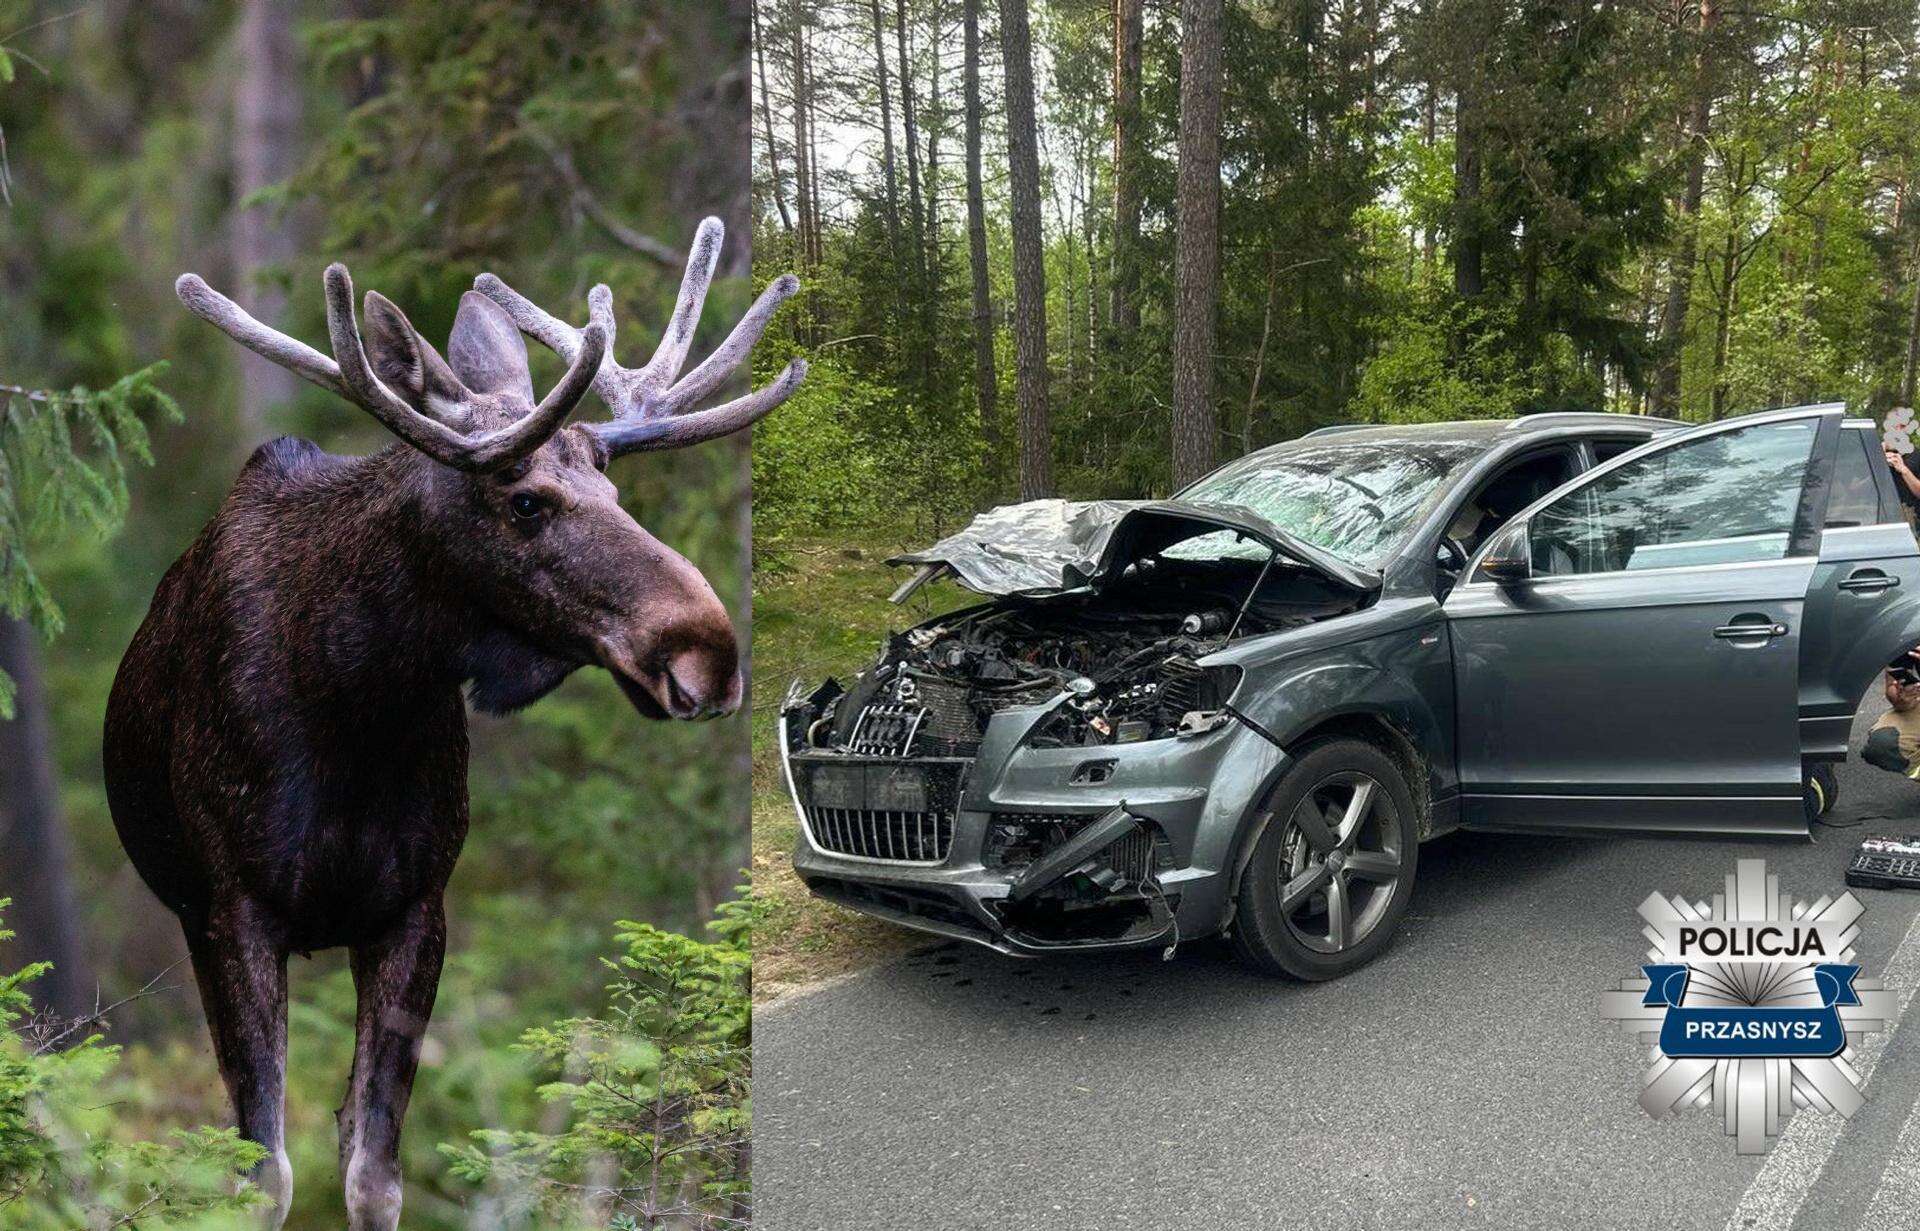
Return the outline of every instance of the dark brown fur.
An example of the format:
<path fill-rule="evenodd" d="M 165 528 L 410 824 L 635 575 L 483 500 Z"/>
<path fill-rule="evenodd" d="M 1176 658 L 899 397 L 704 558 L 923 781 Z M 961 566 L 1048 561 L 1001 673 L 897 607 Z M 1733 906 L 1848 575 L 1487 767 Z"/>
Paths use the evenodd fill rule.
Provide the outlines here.
<path fill-rule="evenodd" d="M 282 1130 L 287 955 L 348 947 L 360 998 L 355 1066 L 340 1116 L 342 1161 L 352 1227 L 392 1229 L 399 1216 L 398 1140 L 420 1044 L 432 1007 L 446 938 L 442 894 L 467 832 L 465 696 L 491 712 L 527 706 L 584 664 L 605 666 L 644 715 L 701 718 L 734 709 L 740 696 L 735 640 L 725 611 L 698 570 L 632 521 L 601 471 L 607 454 L 588 431 L 566 428 L 517 465 L 496 474 L 461 473 L 400 444 L 367 457 L 335 457 L 300 439 L 278 439 L 253 454 L 215 518 L 165 576 L 121 666 L 109 702 L 104 744 L 105 778 L 115 825 L 139 874 L 181 922 L 204 1000 L 216 1055 L 243 1133 L 271 1151 L 257 1178 L 283 1220 L 290 1187 Z M 409 374 L 411 327 L 377 318 L 368 350 L 396 391 L 421 406 L 446 367 L 428 348 Z M 462 348 L 456 325 L 453 369 L 473 388 L 504 378 Z M 516 496 L 535 501 L 536 517 L 514 509 Z M 524 380 L 524 350 L 509 377 Z"/>

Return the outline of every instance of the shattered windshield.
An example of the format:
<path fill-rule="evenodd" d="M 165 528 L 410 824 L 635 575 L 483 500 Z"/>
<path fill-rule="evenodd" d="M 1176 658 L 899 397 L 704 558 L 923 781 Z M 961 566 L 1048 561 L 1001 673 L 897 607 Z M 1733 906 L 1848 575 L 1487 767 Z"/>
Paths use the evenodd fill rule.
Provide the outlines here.
<path fill-rule="evenodd" d="M 1251 454 L 1218 470 L 1178 493 L 1179 500 L 1201 504 L 1237 505 L 1251 510 L 1285 531 L 1348 562 L 1360 565 L 1376 565 L 1446 489 L 1448 479 L 1461 465 L 1485 450 L 1479 442 L 1418 440 L 1342 442 L 1336 438 Z M 1199 536 L 1166 549 L 1163 554 L 1190 559 L 1216 559 L 1229 556 L 1264 558 L 1267 549 L 1228 530 Z"/>

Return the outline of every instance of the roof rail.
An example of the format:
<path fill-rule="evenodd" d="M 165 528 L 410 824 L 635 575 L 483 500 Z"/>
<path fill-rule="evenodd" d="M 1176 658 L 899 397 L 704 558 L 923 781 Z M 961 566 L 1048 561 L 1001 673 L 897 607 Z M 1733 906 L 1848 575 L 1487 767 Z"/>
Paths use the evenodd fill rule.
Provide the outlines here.
<path fill-rule="evenodd" d="M 1577 411 L 1534 412 L 1516 416 L 1511 422 L 1518 425 L 1542 421 L 1565 421 L 1588 422 L 1614 420 L 1637 422 L 1649 421 L 1678 424 L 1684 421 L 1666 417 L 1627 412 L 1597 410 Z"/>

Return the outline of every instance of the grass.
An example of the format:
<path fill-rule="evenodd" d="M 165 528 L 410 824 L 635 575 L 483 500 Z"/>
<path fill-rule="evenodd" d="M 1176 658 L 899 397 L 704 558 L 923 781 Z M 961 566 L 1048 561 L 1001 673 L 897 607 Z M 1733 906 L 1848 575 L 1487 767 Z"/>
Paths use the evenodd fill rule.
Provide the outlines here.
<path fill-rule="evenodd" d="M 797 838 L 797 822 L 780 770 L 777 742 L 778 710 L 792 680 L 799 677 L 809 689 L 831 674 L 845 682 L 873 661 L 890 629 L 904 628 L 971 598 L 946 584 L 926 588 L 934 596 L 895 608 L 886 599 L 909 572 L 887 568 L 883 561 L 903 544 L 883 534 L 853 534 L 756 544 L 752 662 L 753 799 L 752 893 L 766 905 L 754 936 L 755 1000 L 763 1004 L 824 979 L 854 971 L 927 944 L 929 938 L 812 898 L 793 871 L 790 857 Z"/>

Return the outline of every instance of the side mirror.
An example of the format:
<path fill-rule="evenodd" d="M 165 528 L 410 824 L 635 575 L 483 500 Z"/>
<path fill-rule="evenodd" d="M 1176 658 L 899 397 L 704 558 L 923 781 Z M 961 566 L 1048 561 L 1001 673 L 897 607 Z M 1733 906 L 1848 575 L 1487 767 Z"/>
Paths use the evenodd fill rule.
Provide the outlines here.
<path fill-rule="evenodd" d="M 1526 522 L 1518 522 L 1503 528 L 1489 546 L 1479 565 L 1479 574 L 1504 587 L 1516 586 L 1529 580 L 1532 572 L 1529 539 Z"/>

